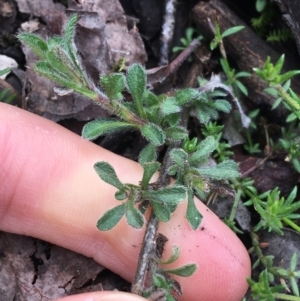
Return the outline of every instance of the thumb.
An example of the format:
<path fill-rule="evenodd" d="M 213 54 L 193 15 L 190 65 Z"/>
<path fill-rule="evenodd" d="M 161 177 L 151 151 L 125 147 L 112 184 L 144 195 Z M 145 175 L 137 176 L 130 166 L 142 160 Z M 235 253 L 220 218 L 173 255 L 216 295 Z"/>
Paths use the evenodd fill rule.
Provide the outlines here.
<path fill-rule="evenodd" d="M 58 301 L 145 301 L 147 300 L 137 295 L 116 291 L 111 292 L 107 291 L 102 291 L 104 292 L 96 292 L 81 294 L 70 296 L 57 300 Z"/>

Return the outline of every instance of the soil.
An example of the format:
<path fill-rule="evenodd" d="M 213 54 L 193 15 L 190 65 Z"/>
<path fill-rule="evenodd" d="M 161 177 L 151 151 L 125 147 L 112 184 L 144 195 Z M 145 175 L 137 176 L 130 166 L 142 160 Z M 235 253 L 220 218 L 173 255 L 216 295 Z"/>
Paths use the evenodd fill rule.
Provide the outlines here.
<path fill-rule="evenodd" d="M 268 54 L 275 61 L 282 53 L 286 54 L 286 69 L 299 69 L 300 31 L 295 20 L 299 20 L 300 9 L 298 0 L 272 1 L 277 18 L 265 28 L 265 32 L 275 30 L 283 26 L 290 26 L 293 38 L 285 42 L 267 43 L 265 39 L 266 35 L 255 32 L 251 26 L 251 19 L 258 16 L 255 6 L 255 1 L 219 0 L 203 1 L 177 1 L 176 8 L 174 33 L 170 43 L 170 49 L 181 44 L 180 40 L 188 27 L 197 28 L 205 37 L 198 49 L 173 72 L 171 68 L 163 67 L 156 69 L 160 60 L 160 38 L 165 12 L 164 1 L 158 0 L 98 0 L 82 1 L 78 0 L 58 1 L 0 0 L 0 54 L 15 60 L 16 64 L 6 79 L 0 79 L 0 91 L 8 87 L 11 94 L 16 94 L 12 104 L 56 122 L 80 135 L 83 125 L 88 121 L 100 116 L 108 116 L 106 112 L 80 96 L 72 94 L 60 96 L 53 91 L 55 84 L 36 75 L 33 71 L 25 69 L 36 61 L 36 57 L 18 42 L 14 35 L 21 30 L 32 31 L 44 37 L 60 34 L 66 20 L 71 13 L 78 12 L 81 16 L 76 36 L 76 42 L 88 74 L 97 82 L 100 74 L 107 74 L 114 69 L 121 59 L 125 58 L 125 68 L 136 62 L 145 65 L 152 79 L 151 85 L 156 93 L 171 93 L 178 88 L 195 86 L 197 75 L 209 79 L 211 75 L 220 73 L 220 51 L 209 49 L 209 41 L 213 38 L 213 34 L 210 20 L 217 19 L 222 29 L 244 24 L 246 30 L 227 38 L 224 44 L 230 62 L 236 69 L 251 72 L 253 67 L 261 67 Z M 2 280 L 0 284 L 0 301 L 50 300 L 76 293 L 99 290 L 130 290 L 130 284 L 90 259 L 70 251 L 33 238 L 0 232 L 0 274 Z M 240 95 L 245 114 L 255 109 L 260 109 L 260 119 L 255 120 L 257 130 L 252 133 L 253 142 L 258 143 L 262 151 L 254 155 L 247 153 L 244 148 L 245 140 L 244 131 L 238 132 L 227 117 L 221 117 L 226 124 L 226 141 L 231 145 L 234 159 L 240 163 L 241 175 L 251 176 L 258 191 L 262 192 L 279 187 L 283 196 L 287 196 L 300 181 L 299 174 L 286 159 L 286 153 L 272 153 L 269 145 L 266 140 L 266 133 L 276 142 L 281 136 L 281 127 L 287 127 L 285 120 L 287 113 L 283 106 L 271 111 L 274 100 L 262 92 L 265 85 L 259 78 L 254 76 L 242 82 L 247 86 L 249 93 L 248 97 Z M 136 161 L 139 153 L 147 142 L 137 133 L 121 133 L 97 139 L 95 143 L 111 151 Z M 250 246 L 248 232 L 255 223 L 258 216 L 241 205 L 236 218 L 239 226 L 245 232 L 239 236 L 248 248 Z M 295 250 L 299 252 L 299 235 L 286 230 L 288 234 L 281 238 L 276 236 L 276 244 L 287 250 Z M 211 207 L 221 218 L 232 204 L 230 199 L 226 201 L 215 201 Z M 276 252 L 278 262 L 284 257 L 282 250 L 269 247 L 268 253 Z M 194 121 L 190 120 L 190 135 L 197 135 Z M 299 77 L 291 84 L 297 93 L 300 88 Z M 177 53 L 169 52 L 169 62 L 176 62 Z M 263 238 L 270 241 L 274 238 L 267 236 Z"/>

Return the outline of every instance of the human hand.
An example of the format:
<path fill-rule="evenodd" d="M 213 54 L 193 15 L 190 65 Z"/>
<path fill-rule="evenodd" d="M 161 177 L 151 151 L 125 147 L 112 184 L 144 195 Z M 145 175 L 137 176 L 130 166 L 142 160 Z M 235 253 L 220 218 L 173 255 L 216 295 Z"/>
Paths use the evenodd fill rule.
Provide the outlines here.
<path fill-rule="evenodd" d="M 115 188 L 103 182 L 93 169 L 94 163 L 101 160 L 109 162 L 115 169 L 121 181 L 137 184 L 141 178 L 142 168 L 136 163 L 114 154 L 87 141 L 52 122 L 12 106 L 0 103 L 0 155 L 1 161 L 0 184 L 0 230 L 36 237 L 64 247 L 92 258 L 129 281 L 132 280 L 138 257 L 140 244 L 143 238 L 145 227 L 140 230 L 133 229 L 122 219 L 113 230 L 105 232 L 98 231 L 95 225 L 100 216 L 118 203 L 114 198 Z M 169 238 L 164 254 L 168 256 L 173 245 L 179 245 L 182 253 L 173 267 L 195 262 L 198 266 L 196 273 L 189 278 L 179 278 L 183 291 L 183 296 L 178 300 L 227 301 L 240 301 L 247 290 L 246 278 L 250 275 L 250 262 L 248 254 L 243 245 L 231 230 L 201 202 L 196 203 L 204 217 L 199 230 L 191 230 L 185 218 L 185 204 L 180 205 L 169 223 L 161 223 L 159 231 Z M 136 301 L 145 299 L 134 295 L 118 292 L 97 292 L 81 295 L 71 296 L 59 300 L 70 301 Z"/>

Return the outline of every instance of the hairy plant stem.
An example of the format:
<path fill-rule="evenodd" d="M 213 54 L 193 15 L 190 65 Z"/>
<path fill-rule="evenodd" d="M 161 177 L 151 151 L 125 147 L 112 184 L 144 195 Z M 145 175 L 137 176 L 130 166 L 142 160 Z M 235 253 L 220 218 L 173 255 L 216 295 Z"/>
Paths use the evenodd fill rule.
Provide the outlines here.
<path fill-rule="evenodd" d="M 96 104 L 100 105 L 103 109 L 112 114 L 116 115 L 123 120 L 124 120 L 137 125 L 141 127 L 142 126 L 146 125 L 146 121 L 140 118 L 122 104 L 119 101 L 115 100 L 109 100 L 109 98 L 94 87 L 93 90 L 94 93 L 88 95 L 84 95 L 86 96 L 93 100 Z"/>
<path fill-rule="evenodd" d="M 292 98 L 283 88 L 281 85 L 276 85 L 275 88 L 280 96 L 281 97 L 295 110 L 298 111 L 300 111 L 300 103 L 299 103 Z"/>
<path fill-rule="evenodd" d="M 147 281 L 147 271 L 154 272 L 156 269 L 150 266 L 157 264 L 154 259 L 157 247 L 157 243 L 156 240 L 158 235 L 157 233 L 159 221 L 151 207 L 151 212 L 150 217 L 147 224 L 146 231 L 144 236 L 143 241 L 135 274 L 131 289 L 131 292 L 138 295 L 142 295 L 146 288 L 145 282 Z M 156 184 L 158 187 L 167 186 L 170 182 L 170 177 L 168 174 L 168 169 L 173 163 L 170 157 L 170 153 L 173 148 L 181 147 L 181 141 L 172 141 L 169 145 L 165 154 L 162 165 L 157 182 L 152 184 L 155 188 Z M 187 127 L 189 109 L 185 108 L 181 116 L 181 126 Z"/>
<path fill-rule="evenodd" d="M 291 295 L 284 294 L 280 293 L 274 293 L 273 295 L 275 299 L 283 300 L 294 301 L 300 301 L 300 297 L 295 296 Z"/>

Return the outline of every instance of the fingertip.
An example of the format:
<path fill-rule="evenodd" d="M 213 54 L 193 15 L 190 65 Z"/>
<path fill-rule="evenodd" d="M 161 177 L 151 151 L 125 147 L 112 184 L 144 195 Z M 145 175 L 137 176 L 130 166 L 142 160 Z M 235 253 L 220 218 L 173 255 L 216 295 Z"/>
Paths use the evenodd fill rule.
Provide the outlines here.
<path fill-rule="evenodd" d="M 104 291 L 100 292 L 94 292 L 70 296 L 56 300 L 59 301 L 145 301 L 147 300 L 137 295 L 132 294 L 123 292 L 115 291 L 111 292 L 107 291 Z"/>

